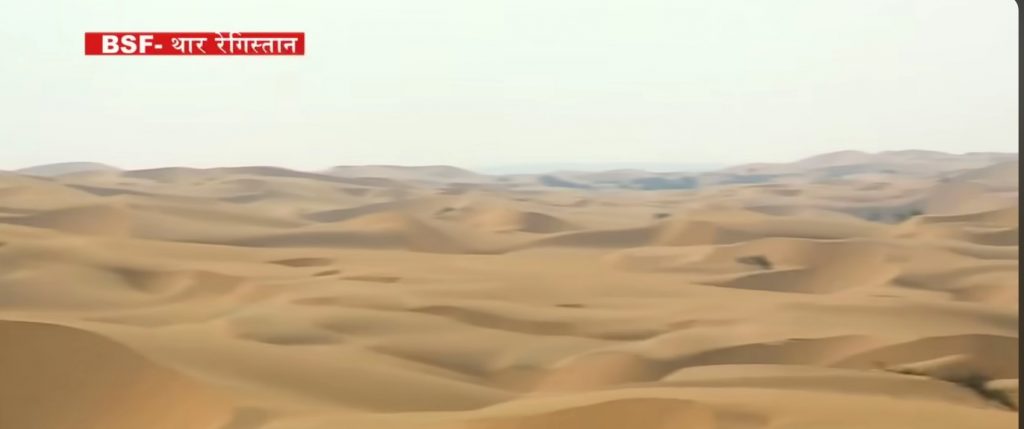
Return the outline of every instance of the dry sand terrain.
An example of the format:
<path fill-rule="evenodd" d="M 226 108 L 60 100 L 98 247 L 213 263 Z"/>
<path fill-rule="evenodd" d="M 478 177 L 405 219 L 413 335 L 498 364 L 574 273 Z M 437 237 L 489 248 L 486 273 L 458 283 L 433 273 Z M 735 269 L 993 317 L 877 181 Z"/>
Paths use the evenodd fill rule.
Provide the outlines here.
<path fill-rule="evenodd" d="M 1012 428 L 1018 422 L 1018 167 L 1016 154 L 949 154 L 909 151 L 874 154 L 844 151 L 787 164 L 758 164 L 693 175 L 635 171 L 559 172 L 543 175 L 486 176 L 451 167 L 348 166 L 315 173 L 267 167 L 197 169 L 171 168 L 127 171 L 91 164 L 48 166 L 0 174 L 0 429 L 445 429 L 633 429 Z"/>

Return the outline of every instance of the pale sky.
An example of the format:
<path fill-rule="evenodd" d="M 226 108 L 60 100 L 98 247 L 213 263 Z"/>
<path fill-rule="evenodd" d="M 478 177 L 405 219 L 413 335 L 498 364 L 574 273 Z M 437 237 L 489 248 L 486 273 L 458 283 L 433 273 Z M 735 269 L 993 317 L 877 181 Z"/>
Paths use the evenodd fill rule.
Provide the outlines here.
<path fill-rule="evenodd" d="M 314 169 L 339 164 L 449 164 L 473 168 L 508 164 L 609 162 L 732 163 L 791 160 L 818 153 L 848 149 L 874 151 L 919 148 L 953 152 L 1018 150 L 1018 11 L 1013 1 L 1001 0 L 357 0 L 184 0 L 162 1 L 0 0 L 0 170 L 64 161 L 98 161 L 123 167 L 261 165 Z M 306 31 L 305 57 L 85 57 L 82 34 L 87 31 Z"/>

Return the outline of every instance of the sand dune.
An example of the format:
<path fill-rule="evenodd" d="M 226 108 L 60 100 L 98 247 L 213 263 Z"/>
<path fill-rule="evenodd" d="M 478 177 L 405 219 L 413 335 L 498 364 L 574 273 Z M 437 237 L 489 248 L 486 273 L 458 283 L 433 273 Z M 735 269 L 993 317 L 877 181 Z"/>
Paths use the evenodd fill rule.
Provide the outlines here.
<path fill-rule="evenodd" d="M 131 227 L 130 215 L 126 209 L 111 205 L 95 205 L 53 210 L 30 215 L 0 219 L 2 222 L 20 225 L 53 229 L 61 231 L 83 234 L 114 235 L 125 235 L 130 233 Z"/>
<path fill-rule="evenodd" d="M 440 213 L 439 216 L 476 227 L 483 230 L 499 232 L 523 232 L 545 234 L 563 232 L 581 228 L 561 218 L 541 212 L 517 210 L 511 208 L 495 207 L 491 208 L 464 210 L 452 210 L 457 213 Z"/>
<path fill-rule="evenodd" d="M 837 239 L 861 237 L 869 237 L 882 231 L 874 225 L 854 220 L 791 217 L 779 219 L 753 212 L 733 212 L 721 210 L 709 213 L 693 212 L 683 218 L 667 219 L 647 226 L 613 230 L 593 230 L 563 234 L 539 241 L 535 245 L 554 246 L 582 246 L 615 248 L 649 246 L 684 246 L 738 243 L 766 236 L 815 239 Z"/>
<path fill-rule="evenodd" d="M 4 351 L 0 356 L 0 364 L 5 370 L 0 373 L 0 404 L 4 405 L 0 418 L 0 426 L 47 429 L 80 428 L 112 429 L 117 428 L 220 428 L 232 419 L 233 409 L 231 402 L 215 390 L 187 377 L 147 360 L 130 349 L 93 333 L 57 325 L 6 321 L 0 323 L 0 342 Z"/>
<path fill-rule="evenodd" d="M 344 166 L 317 173 L 270 167 L 117 169 L 89 164 L 49 166 L 0 176 L 0 428 L 332 429 L 690 428 L 701 429 L 864 428 L 1009 428 L 1017 425 L 1019 396 L 1019 234 L 1016 155 L 902 151 L 833 153 L 785 164 L 756 164 L 703 173 L 654 173 L 636 170 L 489 176 L 453 167 Z"/>
<path fill-rule="evenodd" d="M 1015 160 L 1000 163 L 975 169 L 968 170 L 962 173 L 953 176 L 951 180 L 956 181 L 967 182 L 965 181 L 980 183 L 991 187 L 1015 189 L 1019 181 L 1019 161 Z"/>

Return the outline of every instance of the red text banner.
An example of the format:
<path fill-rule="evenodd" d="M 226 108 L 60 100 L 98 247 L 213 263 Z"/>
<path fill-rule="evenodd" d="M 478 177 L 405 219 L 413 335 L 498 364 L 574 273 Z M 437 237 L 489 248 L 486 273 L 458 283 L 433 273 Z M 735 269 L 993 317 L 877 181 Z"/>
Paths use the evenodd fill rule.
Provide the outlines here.
<path fill-rule="evenodd" d="M 288 55 L 305 55 L 305 37 L 303 32 L 183 32 L 179 33 L 165 32 L 86 32 L 85 39 L 85 55 L 234 55 L 257 56 Z"/>

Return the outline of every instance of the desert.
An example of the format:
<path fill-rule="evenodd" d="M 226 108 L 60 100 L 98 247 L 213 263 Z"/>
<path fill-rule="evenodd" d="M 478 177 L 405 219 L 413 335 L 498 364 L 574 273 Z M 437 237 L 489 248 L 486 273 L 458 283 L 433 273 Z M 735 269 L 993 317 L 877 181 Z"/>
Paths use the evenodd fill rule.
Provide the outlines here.
<path fill-rule="evenodd" d="M 1016 428 L 1019 368 L 1019 176 L 1017 153 L 951 153 L 915 151 L 829 153 L 787 163 L 749 164 L 701 172 L 656 173 L 635 169 L 491 175 L 451 166 L 342 165 L 315 172 L 267 166 L 129 169 L 93 163 L 67 163 L 0 172 L 0 429 L 665 429 Z"/>

